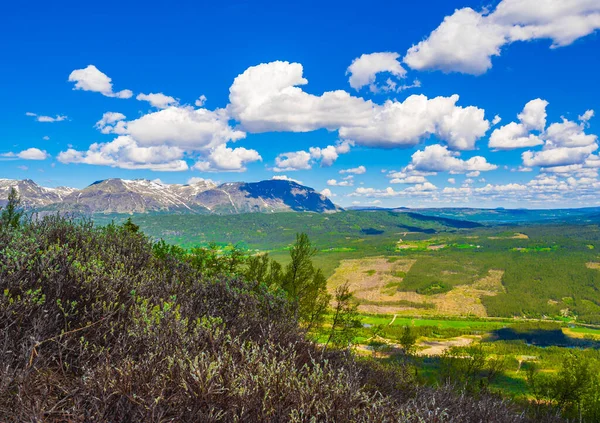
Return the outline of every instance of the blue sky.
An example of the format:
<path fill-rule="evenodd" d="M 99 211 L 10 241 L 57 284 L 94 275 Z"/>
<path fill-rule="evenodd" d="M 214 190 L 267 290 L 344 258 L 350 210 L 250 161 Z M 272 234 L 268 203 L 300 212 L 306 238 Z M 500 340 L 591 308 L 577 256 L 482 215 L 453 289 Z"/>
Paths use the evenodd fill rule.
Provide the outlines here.
<path fill-rule="evenodd" d="M 274 177 L 295 179 L 326 194 L 340 205 L 534 207 L 592 206 L 600 204 L 598 141 L 600 84 L 597 76 L 600 63 L 600 4 L 592 0 L 506 0 L 490 3 L 470 1 L 400 2 L 228 2 L 224 5 L 207 2 L 155 3 L 143 2 L 103 2 L 101 7 L 79 2 L 8 4 L 0 17 L 2 37 L 0 167 L 0 178 L 31 178 L 42 185 L 83 187 L 95 181 L 111 177 L 159 179 L 166 183 L 185 183 L 198 177 L 218 181 L 255 181 Z"/>

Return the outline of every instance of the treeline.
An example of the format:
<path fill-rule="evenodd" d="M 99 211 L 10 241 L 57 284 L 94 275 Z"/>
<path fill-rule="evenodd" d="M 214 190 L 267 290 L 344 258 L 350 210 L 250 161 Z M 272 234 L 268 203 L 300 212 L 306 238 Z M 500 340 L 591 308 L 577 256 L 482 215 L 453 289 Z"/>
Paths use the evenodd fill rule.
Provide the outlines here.
<path fill-rule="evenodd" d="M 329 299 L 319 272 L 310 261 L 314 250 L 303 235 L 291 251 L 291 264 L 283 268 L 262 257 L 249 258 L 247 265 L 239 253 L 221 254 L 215 249 L 189 251 L 147 238 L 132 221 L 99 227 L 85 221 L 75 222 L 57 215 L 33 220 L 20 215 L 16 192 L 0 217 L 0 421 L 5 422 L 341 422 L 422 422 L 509 422 L 530 421 L 526 413 L 511 403 L 484 392 L 476 397 L 464 394 L 450 384 L 434 388 L 419 385 L 409 367 L 356 359 L 343 349 L 326 349 L 307 340 L 306 330 L 317 324 Z M 328 343 L 343 346 L 344 330 L 353 326 L 351 296 L 342 290 L 333 301 L 334 326 L 339 333 L 332 333 Z"/>

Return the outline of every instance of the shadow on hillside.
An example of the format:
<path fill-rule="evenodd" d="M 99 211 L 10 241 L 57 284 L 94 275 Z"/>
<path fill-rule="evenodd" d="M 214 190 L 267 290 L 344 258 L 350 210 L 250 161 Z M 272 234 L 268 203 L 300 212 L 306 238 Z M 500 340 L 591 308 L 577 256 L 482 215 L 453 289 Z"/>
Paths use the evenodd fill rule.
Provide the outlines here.
<path fill-rule="evenodd" d="M 518 340 L 526 342 L 528 344 L 543 347 L 554 346 L 572 348 L 591 348 L 600 349 L 600 342 L 595 340 L 570 337 L 564 334 L 560 328 L 554 329 L 539 329 L 522 330 L 510 328 L 502 328 L 491 332 L 488 341 L 513 341 Z"/>

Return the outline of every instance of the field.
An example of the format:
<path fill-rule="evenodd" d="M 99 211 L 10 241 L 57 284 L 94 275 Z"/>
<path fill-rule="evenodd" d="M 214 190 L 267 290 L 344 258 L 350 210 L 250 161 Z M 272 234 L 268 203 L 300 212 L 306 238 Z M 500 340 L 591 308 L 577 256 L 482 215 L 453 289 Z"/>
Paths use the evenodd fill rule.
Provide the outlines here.
<path fill-rule="evenodd" d="M 163 215 L 136 215 L 132 218 L 148 235 L 186 247 L 235 244 L 251 253 L 266 252 L 283 264 L 287 262 L 288 250 L 298 232 L 306 232 L 319 251 L 314 261 L 330 279 L 332 288 L 345 279 L 351 280 L 358 296 L 363 298 L 363 311 L 422 315 L 470 315 L 496 317 L 549 318 L 600 325 L 600 253 L 596 246 L 600 244 L 600 229 L 597 223 L 576 220 L 571 223 L 541 222 L 507 225 L 503 222 L 482 224 L 445 217 L 427 216 L 409 212 L 371 211 L 349 211 L 333 214 L 296 213 L 250 214 L 227 216 Z M 103 224 L 116 217 L 109 216 L 96 219 Z"/>
<path fill-rule="evenodd" d="M 511 222 L 509 212 L 498 212 L 499 220 L 493 221 L 494 212 L 477 215 L 465 210 L 424 215 L 408 212 L 376 211 L 353 211 L 324 215 L 308 213 L 254 214 L 224 216 L 148 215 L 132 217 L 145 233 L 188 248 L 214 243 L 222 248 L 233 243 L 251 254 L 266 253 L 284 265 L 288 262 L 288 250 L 298 232 L 306 232 L 319 251 L 313 261 L 328 277 L 328 290 L 333 293 L 336 287 L 347 281 L 359 304 L 362 325 L 356 332 L 354 347 L 357 353 L 392 362 L 402 356 L 401 337 L 407 326 L 416 337 L 416 349 L 413 362 L 422 378 L 433 383 L 443 374 L 444 357 L 472 353 L 472 348 L 480 348 L 487 356 L 503 362 L 503 369 L 490 387 L 509 395 L 530 399 L 533 395 L 527 381 L 526 367 L 534 364 L 544 373 L 557 373 L 565 356 L 574 350 L 600 361 L 600 228 L 597 223 L 577 216 L 569 220 L 569 212 L 561 212 L 559 221 L 551 220 L 548 212 L 515 214 Z M 315 338 L 324 342 L 324 331 Z M 105 223 L 115 216 L 109 216 L 99 223 Z M 473 218 L 469 222 L 458 218 Z"/>

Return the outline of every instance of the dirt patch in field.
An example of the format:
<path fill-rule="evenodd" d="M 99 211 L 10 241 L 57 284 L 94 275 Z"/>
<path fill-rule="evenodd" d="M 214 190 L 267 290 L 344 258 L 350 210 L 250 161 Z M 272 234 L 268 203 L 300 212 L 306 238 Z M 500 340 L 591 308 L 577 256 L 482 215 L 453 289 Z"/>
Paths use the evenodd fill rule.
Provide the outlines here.
<path fill-rule="evenodd" d="M 463 347 L 469 345 L 474 341 L 474 337 L 461 336 L 461 337 L 452 338 L 445 340 L 423 340 L 416 345 L 420 348 L 417 352 L 418 355 L 425 356 L 437 356 L 441 355 L 450 348 L 455 347 Z"/>
<path fill-rule="evenodd" d="M 442 249 L 446 247 L 446 244 L 441 244 L 439 245 L 431 245 L 427 246 L 427 249 L 430 250 L 437 250 Z"/>
<path fill-rule="evenodd" d="M 521 233 L 516 233 L 512 236 L 492 236 L 487 238 L 491 240 L 510 239 L 529 239 L 528 235 Z"/>
<path fill-rule="evenodd" d="M 483 296 L 493 296 L 505 291 L 502 282 L 503 270 L 490 270 L 487 275 L 481 278 L 470 285 L 460 285 L 445 293 L 432 295 L 423 295 L 413 291 L 405 292 L 397 290 L 402 286 L 403 278 L 399 275 L 405 275 L 417 260 L 400 258 L 390 263 L 386 257 L 375 257 L 371 258 L 342 260 L 339 266 L 328 281 L 328 290 L 333 294 L 338 286 L 348 280 L 355 297 L 360 301 L 359 311 L 366 313 L 413 315 L 452 315 L 457 316 L 472 315 L 480 317 L 486 317 L 487 313 L 481 301 Z"/>
<path fill-rule="evenodd" d="M 598 262 L 587 262 L 585 266 L 589 268 L 592 269 L 600 270 L 600 263 Z"/>

